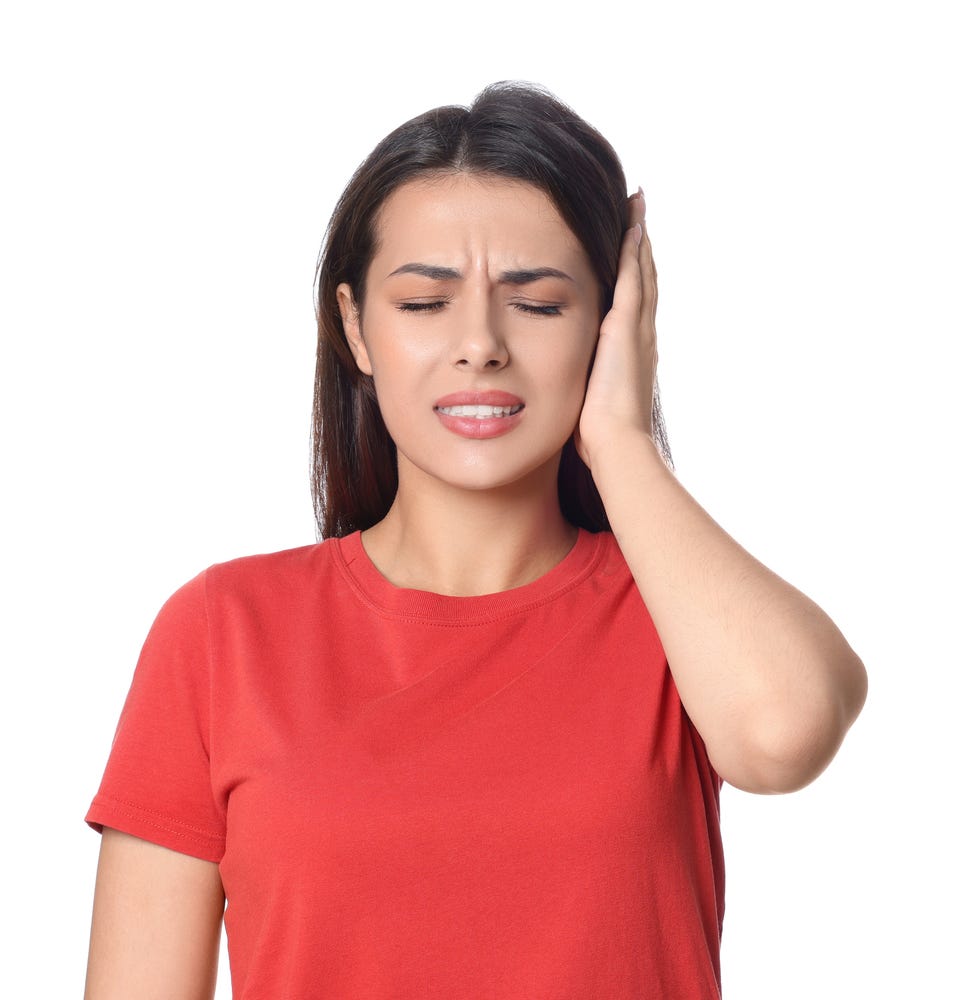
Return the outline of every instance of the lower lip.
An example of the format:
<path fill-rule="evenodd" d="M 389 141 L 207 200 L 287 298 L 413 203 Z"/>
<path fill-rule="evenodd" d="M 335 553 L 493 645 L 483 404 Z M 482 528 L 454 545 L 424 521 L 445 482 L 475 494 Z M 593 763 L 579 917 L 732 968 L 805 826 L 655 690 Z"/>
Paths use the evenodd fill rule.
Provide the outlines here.
<path fill-rule="evenodd" d="M 474 417 L 454 416 L 435 410 L 436 415 L 445 427 L 454 433 L 461 436 L 474 439 L 485 439 L 497 437 L 507 433 L 513 429 L 520 421 L 524 412 L 524 408 L 513 414 L 499 417 Z"/>

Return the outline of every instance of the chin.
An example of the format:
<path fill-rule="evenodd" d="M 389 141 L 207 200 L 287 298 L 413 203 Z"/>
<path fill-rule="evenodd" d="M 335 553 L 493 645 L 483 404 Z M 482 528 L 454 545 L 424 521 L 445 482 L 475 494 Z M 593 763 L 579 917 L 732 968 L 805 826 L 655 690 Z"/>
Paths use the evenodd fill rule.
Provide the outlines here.
<path fill-rule="evenodd" d="M 480 492 L 502 491 L 510 493 L 531 490 L 554 490 L 557 485 L 557 472 L 561 450 L 540 460 L 518 465 L 500 462 L 480 461 L 466 463 L 465 467 L 448 468 L 444 455 L 440 462 L 425 463 L 413 461 L 405 456 L 399 454 L 399 483 L 410 482 L 419 474 L 443 484 L 448 487 L 475 493 Z"/>

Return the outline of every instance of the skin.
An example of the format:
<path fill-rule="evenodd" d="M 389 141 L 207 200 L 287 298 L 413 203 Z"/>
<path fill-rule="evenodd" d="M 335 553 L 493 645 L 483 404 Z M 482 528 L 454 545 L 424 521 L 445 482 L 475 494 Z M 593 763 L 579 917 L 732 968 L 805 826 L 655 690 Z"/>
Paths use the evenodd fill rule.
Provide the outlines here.
<path fill-rule="evenodd" d="M 364 302 L 355 303 L 348 285 L 337 290 L 348 342 L 360 369 L 374 378 L 381 409 L 398 450 L 399 490 L 389 515 L 362 535 L 366 551 L 379 570 L 396 585 L 458 595 L 493 593 L 529 582 L 551 569 L 570 551 L 577 532 L 562 519 L 557 500 L 557 458 L 570 435 L 592 472 L 616 537 L 663 642 L 678 691 L 720 777 L 739 788 L 760 793 L 788 792 L 809 783 L 827 766 L 865 701 L 867 681 L 863 665 L 829 617 L 808 598 L 761 564 L 715 523 L 668 470 L 652 438 L 649 419 L 657 360 L 655 320 L 658 287 L 641 193 L 630 198 L 632 228 L 624 236 L 613 308 L 600 318 L 598 289 L 587 258 L 545 195 L 526 184 L 461 175 L 405 184 L 391 196 L 379 215 L 380 249 L 368 272 Z M 97 880 L 86 1000 L 213 996 L 218 937 L 224 899 L 217 866 L 106 829 Z M 474 441 L 451 434 L 433 414 L 434 402 L 447 393 L 472 388 L 503 388 L 523 398 L 527 408 L 516 429 L 498 438 Z M 545 266 L 561 269 L 571 281 L 550 278 L 519 286 L 500 281 L 504 271 Z M 409 261 L 436 264 L 459 271 L 453 279 L 389 274 Z M 435 310 L 408 312 L 398 304 L 439 301 Z M 528 314 L 521 307 L 559 306 L 558 312 Z"/>
<path fill-rule="evenodd" d="M 355 303 L 347 285 L 337 291 L 348 342 L 361 371 L 373 375 L 382 411 L 398 449 L 400 487 L 390 514 L 363 535 L 365 550 L 382 573 L 398 585 L 451 594 L 489 593 L 527 582 L 556 565 L 574 539 L 558 508 L 556 474 L 561 446 L 571 433 L 596 482 L 614 533 L 660 634 L 678 691 L 720 777 L 741 789 L 763 793 L 792 791 L 810 782 L 827 766 L 865 701 L 867 680 L 863 665 L 829 617 L 808 598 L 751 556 L 710 517 L 673 476 L 652 439 L 650 421 L 657 361 L 657 276 L 646 226 L 642 192 L 630 199 L 631 227 L 624 239 L 613 306 L 597 326 L 598 286 L 574 237 L 542 191 L 520 182 L 455 175 L 406 184 L 391 197 L 379 217 L 380 249 L 368 272 L 364 303 Z M 527 411 L 519 429 L 491 441 L 458 439 L 438 425 L 431 406 L 443 391 L 497 387 L 528 395 Z M 532 323 L 514 318 L 513 293 L 499 279 L 514 265 L 566 267 L 575 280 L 568 287 L 548 281 L 521 288 L 536 301 L 562 301 L 562 315 Z M 460 276 L 446 283 L 389 274 L 408 260 L 455 267 Z M 439 311 L 399 322 L 399 302 L 440 299 Z M 593 345 L 596 359 L 582 395 Z"/>
<path fill-rule="evenodd" d="M 221 922 L 225 899 L 217 864 L 184 855 L 106 827 L 103 833 L 96 883 L 85 1000 L 173 1000 L 207 1000 L 214 996 Z"/>
<path fill-rule="evenodd" d="M 657 276 L 645 223 L 645 201 L 641 193 L 631 201 L 631 220 L 637 225 L 624 240 L 613 307 L 602 323 L 595 362 L 576 437 L 579 452 L 591 470 L 614 532 L 662 640 L 682 702 L 704 741 L 714 768 L 727 783 L 757 793 L 789 792 L 807 785 L 829 764 L 866 700 L 866 668 L 828 616 L 808 597 L 760 563 L 726 533 L 676 480 L 650 436 L 649 417 L 657 358 L 656 335 Z"/>
<path fill-rule="evenodd" d="M 576 428 L 585 392 L 587 370 L 598 335 L 600 293 L 587 256 L 545 194 L 526 184 L 463 174 L 406 183 L 391 195 L 378 216 L 379 248 L 367 271 L 364 302 L 354 303 L 350 286 L 340 285 L 338 299 L 349 345 L 360 369 L 373 377 L 383 417 L 397 448 L 399 489 L 389 515 L 362 535 L 366 551 L 385 576 L 397 585 L 459 596 L 497 592 L 529 582 L 553 567 L 574 545 L 576 531 L 562 519 L 558 504 L 557 473 L 560 451 Z M 437 400 L 452 392 L 492 389 L 511 392 L 526 402 L 518 427 L 502 437 L 480 440 L 465 439 L 446 429 L 432 411 Z M 505 272 L 547 267 L 568 275 L 568 279 L 549 277 L 519 285 L 502 282 Z M 393 274 L 409 262 L 456 269 L 459 278 L 437 280 L 417 274 Z M 406 305 L 433 306 L 430 311 L 405 311 Z"/>

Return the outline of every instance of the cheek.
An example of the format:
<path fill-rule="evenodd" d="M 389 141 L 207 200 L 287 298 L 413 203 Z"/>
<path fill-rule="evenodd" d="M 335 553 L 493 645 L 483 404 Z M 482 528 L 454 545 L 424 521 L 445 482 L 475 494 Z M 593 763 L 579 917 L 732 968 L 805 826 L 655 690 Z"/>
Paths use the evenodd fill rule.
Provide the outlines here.
<path fill-rule="evenodd" d="M 425 371 L 438 362 L 440 355 L 440 339 L 417 320 L 404 320 L 397 316 L 393 316 L 383 323 L 378 323 L 368 331 L 365 338 L 375 367 L 385 368 L 391 382 L 401 374 Z"/>
<path fill-rule="evenodd" d="M 407 415 L 413 412 L 415 408 L 411 402 L 420 395 L 412 386 L 403 369 L 399 378 L 399 366 L 381 363 L 375 366 L 374 385 L 376 400 L 384 422 L 390 433 L 404 423 Z"/>
<path fill-rule="evenodd" d="M 597 331 L 577 329 L 569 332 L 562 350 L 554 350 L 542 358 L 538 371 L 544 374 L 542 385 L 550 402 L 553 417 L 561 427 L 563 432 L 571 433 L 577 423 L 584 401 L 598 337 Z"/>
<path fill-rule="evenodd" d="M 574 386 L 577 391 L 584 390 L 593 365 L 598 338 L 598 323 L 594 327 L 590 326 L 576 330 L 573 339 L 575 346 L 562 361 L 560 377 L 570 388 Z"/>
<path fill-rule="evenodd" d="M 393 397 L 410 394 L 423 373 L 431 368 L 436 360 L 436 346 L 430 338 L 419 337 L 418 331 L 394 321 L 382 324 L 376 324 L 366 332 L 364 340 L 372 368 L 375 385 L 379 398 L 383 395 Z"/>
<path fill-rule="evenodd" d="M 367 339 L 373 371 L 374 394 L 385 426 L 397 446 L 407 444 L 416 433 L 419 426 L 424 423 L 429 411 L 427 401 L 433 394 L 431 373 L 438 360 L 432 342 L 418 336 L 417 332 L 395 322 L 391 322 L 368 331 Z"/>

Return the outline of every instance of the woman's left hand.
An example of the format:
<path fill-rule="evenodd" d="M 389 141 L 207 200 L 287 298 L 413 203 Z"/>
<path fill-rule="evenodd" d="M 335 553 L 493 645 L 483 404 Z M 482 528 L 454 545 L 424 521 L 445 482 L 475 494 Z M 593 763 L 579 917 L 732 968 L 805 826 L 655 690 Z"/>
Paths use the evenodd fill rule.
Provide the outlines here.
<path fill-rule="evenodd" d="M 601 323 L 595 357 L 575 437 L 577 452 L 595 475 L 596 458 L 626 435 L 639 433 L 649 438 L 652 433 L 651 419 L 657 360 L 655 318 L 657 302 L 657 275 L 645 222 L 645 201 L 641 189 L 629 199 L 629 228 L 624 236 L 612 306 Z"/>

